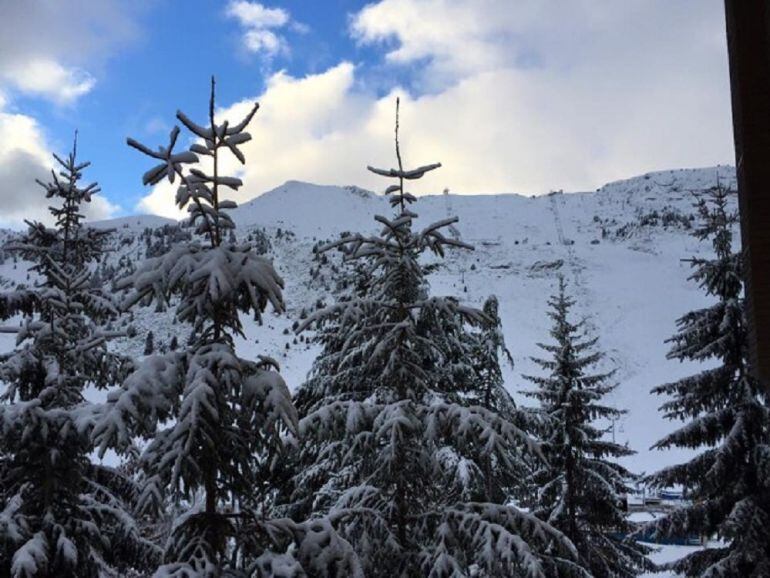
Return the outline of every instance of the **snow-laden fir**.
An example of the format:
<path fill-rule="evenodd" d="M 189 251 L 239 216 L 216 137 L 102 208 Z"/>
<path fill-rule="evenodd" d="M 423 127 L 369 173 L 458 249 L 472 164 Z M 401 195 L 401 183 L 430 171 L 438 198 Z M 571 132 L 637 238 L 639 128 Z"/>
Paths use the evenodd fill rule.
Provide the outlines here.
<path fill-rule="evenodd" d="M 690 278 L 713 300 L 709 306 L 686 313 L 677 322 L 680 331 L 669 340 L 673 345 L 668 357 L 679 360 L 716 361 L 716 366 L 654 388 L 654 393 L 666 396 L 662 409 L 669 419 L 685 422 L 682 426 L 656 443 L 655 448 L 685 447 L 697 450 L 697 455 L 688 461 L 662 469 L 649 477 L 650 485 L 664 487 L 682 485 L 693 504 L 674 511 L 652 525 L 656 533 L 663 535 L 678 532 L 720 537 L 722 543 L 691 554 L 670 567 L 686 575 L 713 578 L 743 577 L 756 578 L 770 575 L 770 413 L 762 387 L 751 375 L 748 364 L 748 334 L 744 303 L 742 254 L 733 250 L 731 226 L 737 221 L 737 213 L 728 207 L 729 192 L 718 182 L 699 201 L 699 223 L 693 233 L 698 239 L 711 243 L 714 255 L 709 258 L 693 258 L 690 263 L 694 270 Z"/>
<path fill-rule="evenodd" d="M 95 182 L 84 187 L 80 182 L 89 163 L 77 161 L 77 144 L 66 158 L 55 157 L 58 166 L 47 183 L 40 182 L 51 205 L 54 227 L 48 228 L 35 222 L 4 249 L 14 257 L 19 256 L 34 264 L 29 268 L 39 281 L 21 289 L 0 294 L 0 319 L 19 321 L 0 328 L 1 332 L 15 334 L 16 348 L 0 356 L 0 379 L 5 385 L 0 396 L 0 548 L 0 575 L 21 578 L 41 576 L 117 576 L 131 569 L 151 569 L 159 559 L 158 547 L 145 537 L 132 514 L 139 492 L 134 480 L 123 471 L 90 462 L 92 448 L 93 406 L 83 399 L 86 386 L 102 390 L 119 384 L 134 367 L 131 359 L 108 350 L 107 341 L 120 335 L 105 326 L 119 314 L 108 293 L 94 281 L 89 264 L 103 256 L 109 231 L 84 227 L 82 209 L 100 189 Z"/>
<path fill-rule="evenodd" d="M 418 200 L 406 190 L 407 183 L 441 167 L 438 163 L 405 170 L 400 152 L 397 102 L 395 145 L 397 168 L 387 170 L 369 167 L 370 171 L 396 181 L 385 189 L 392 216 L 375 215 L 381 230 L 377 235 L 349 234 L 317 250 L 322 253 L 340 248 L 346 265 L 355 272 L 355 292 L 309 316 L 298 329 L 320 325 L 322 350 L 308 380 L 296 393 L 302 444 L 276 502 L 297 519 L 325 517 L 356 550 L 366 576 L 442 577 L 459 576 L 582 576 L 574 546 L 559 530 L 510 503 L 539 454 L 536 443 L 523 429 L 529 413 L 517 411 L 501 383 L 480 369 L 497 362 L 479 343 L 489 338 L 487 332 L 473 329 L 498 324 L 479 310 L 464 306 L 458 299 L 432 295 L 421 258 L 428 251 L 441 260 L 449 250 L 471 250 L 469 246 L 449 234 L 452 217 L 420 226 Z"/>
<path fill-rule="evenodd" d="M 596 423 L 617 420 L 624 412 L 606 404 L 603 399 L 618 386 L 612 382 L 614 372 L 590 373 L 603 355 L 595 349 L 598 338 L 585 335 L 585 322 L 572 323 L 571 310 L 577 302 L 568 295 L 564 279 L 559 277 L 558 290 L 549 300 L 549 316 L 553 323 L 549 342 L 538 344 L 545 354 L 533 360 L 540 368 L 541 375 L 524 377 L 536 387 L 523 393 L 539 401 L 536 414 L 544 418 L 535 428 L 546 461 L 535 470 L 531 477 L 534 512 L 560 530 L 575 544 L 582 565 L 596 578 L 633 577 L 646 569 L 655 569 L 646 557 L 650 550 L 628 538 L 631 530 L 624 502 L 634 475 L 616 462 L 618 458 L 634 454 L 633 450 L 607 439 L 605 427 L 596 427 Z"/>
<path fill-rule="evenodd" d="M 271 518 L 267 505 L 275 484 L 271 477 L 272 466 L 290 450 L 290 434 L 298 432 L 297 415 L 277 362 L 266 356 L 243 358 L 236 353 L 234 337 L 243 334 L 241 316 L 249 313 L 258 321 L 269 303 L 276 313 L 283 313 L 282 281 L 269 260 L 246 243 L 238 243 L 230 233 L 236 228 L 228 212 L 237 205 L 223 198 L 225 188 L 238 189 L 241 180 L 218 173 L 221 155 L 229 153 L 246 162 L 238 146 L 251 138 L 245 130 L 258 108 L 256 104 L 239 124 L 215 123 L 215 84 L 212 78 L 207 127 L 200 126 L 178 111 L 177 118 L 200 142 L 179 153 L 175 149 L 181 129 L 172 129 L 169 144 L 156 152 L 129 138 L 128 143 L 157 162 L 143 177 L 144 184 L 154 185 L 165 179 L 180 182 L 175 202 L 182 208 L 189 208 L 189 222 L 200 238 L 178 242 L 160 256 L 148 258 L 115 285 L 128 290 L 123 309 L 136 304 L 164 306 L 172 301 L 176 319 L 190 329 L 186 347 L 145 357 L 136 370 L 97 409 L 92 437 L 102 455 L 110 448 L 129 456 L 137 438 L 148 442 L 139 457 L 144 487 L 136 513 L 162 516 L 168 512 L 176 513 L 166 534 L 161 565 L 153 575 L 157 578 L 218 578 L 222 576 L 354 576 L 359 566 L 349 547 L 324 520 L 305 524 Z"/>

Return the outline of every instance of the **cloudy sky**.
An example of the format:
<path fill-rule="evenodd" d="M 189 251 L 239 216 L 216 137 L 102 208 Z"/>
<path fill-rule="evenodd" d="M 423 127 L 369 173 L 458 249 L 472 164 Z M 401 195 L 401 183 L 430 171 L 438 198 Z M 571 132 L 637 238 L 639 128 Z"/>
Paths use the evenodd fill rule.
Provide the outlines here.
<path fill-rule="evenodd" d="M 367 164 L 389 165 L 392 161 L 392 127 L 395 95 L 402 97 L 403 148 L 408 165 L 441 161 L 445 167 L 423 180 L 417 192 L 498 193 L 541 194 L 553 189 L 590 190 L 608 181 L 652 170 L 733 163 L 723 4 L 720 0 L 289 0 L 260 3 L 239 0 L 0 0 L 0 225 L 42 215 L 47 203 L 33 182 L 50 168 L 50 152 L 66 153 L 75 130 L 79 128 L 79 151 L 94 164 L 88 176 L 101 182 L 104 193 L 91 212 L 94 218 L 141 212 L 176 215 L 170 188 L 144 189 L 140 183 L 147 161 L 124 143 L 128 135 L 154 147 L 165 142 L 178 107 L 194 118 L 205 119 L 209 75 L 216 74 L 221 117 L 239 116 L 256 100 L 262 105 L 252 125 L 239 201 L 248 199 L 290 179 L 378 188 L 382 185 L 364 169 Z"/>

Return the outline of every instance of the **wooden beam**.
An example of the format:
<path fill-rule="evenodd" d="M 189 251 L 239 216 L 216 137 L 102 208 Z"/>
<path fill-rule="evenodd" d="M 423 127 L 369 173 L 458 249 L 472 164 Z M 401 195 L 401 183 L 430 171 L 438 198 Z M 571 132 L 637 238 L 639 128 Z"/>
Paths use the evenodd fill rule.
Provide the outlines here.
<path fill-rule="evenodd" d="M 732 105 L 742 242 L 746 257 L 746 292 L 749 322 L 752 370 L 770 390 L 770 0 L 725 0 L 725 4 L 732 101 Z"/>

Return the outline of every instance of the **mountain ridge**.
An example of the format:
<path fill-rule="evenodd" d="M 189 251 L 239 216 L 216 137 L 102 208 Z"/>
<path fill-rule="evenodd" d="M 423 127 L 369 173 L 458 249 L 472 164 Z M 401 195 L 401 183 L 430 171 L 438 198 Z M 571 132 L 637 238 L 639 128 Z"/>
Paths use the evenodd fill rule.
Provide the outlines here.
<path fill-rule="evenodd" d="M 514 197 L 524 199 L 542 198 L 552 194 L 581 195 L 600 193 L 616 193 L 623 189 L 635 188 L 642 180 L 650 183 L 650 193 L 666 190 L 670 192 L 672 183 L 679 191 L 707 189 L 709 180 L 716 182 L 717 176 L 726 180 L 728 184 L 735 183 L 735 168 L 729 165 L 718 165 L 707 167 L 672 169 L 649 172 L 608 182 L 593 191 L 552 191 L 538 195 L 528 195 L 514 192 L 457 194 L 451 192 L 447 194 L 440 193 L 420 195 L 418 199 L 433 202 L 437 199 L 485 199 Z M 367 201 L 378 199 L 375 204 L 384 204 L 384 195 L 353 185 L 318 184 L 294 179 L 290 179 L 282 184 L 241 203 L 233 212 L 234 219 L 239 226 L 247 226 L 251 224 L 245 216 L 247 209 L 266 203 L 267 198 L 272 202 L 283 202 L 281 195 L 289 195 L 306 194 L 310 191 L 328 195 L 340 195 L 345 199 L 355 197 Z M 93 226 L 108 228 L 123 226 L 126 222 L 150 220 L 149 226 L 159 226 L 161 218 L 166 223 L 176 222 L 171 218 L 145 213 L 89 222 Z M 659 181 L 666 178 L 674 179 L 667 186 Z"/>

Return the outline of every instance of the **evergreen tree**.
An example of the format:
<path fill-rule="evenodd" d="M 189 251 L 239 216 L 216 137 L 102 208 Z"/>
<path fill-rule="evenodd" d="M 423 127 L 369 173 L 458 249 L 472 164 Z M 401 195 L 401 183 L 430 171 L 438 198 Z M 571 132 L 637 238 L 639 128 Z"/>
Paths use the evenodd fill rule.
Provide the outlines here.
<path fill-rule="evenodd" d="M 514 365 L 513 359 L 505 343 L 499 311 L 499 302 L 493 294 L 485 300 L 482 308 L 483 316 L 480 325 L 480 331 L 470 333 L 466 332 L 459 341 L 464 347 L 460 348 L 462 357 L 471 371 L 469 375 L 459 371 L 455 372 L 455 384 L 467 403 L 480 406 L 496 413 L 505 419 L 529 428 L 533 427 L 527 412 L 518 412 L 513 398 L 505 387 L 500 359 L 501 355 L 512 369 Z M 526 495 L 527 485 L 515 480 L 508 480 L 503 483 L 495 480 L 497 471 L 492 456 L 481 457 L 479 464 L 487 483 L 487 499 L 521 501 Z"/>
<path fill-rule="evenodd" d="M 269 260 L 243 245 L 225 241 L 235 225 L 228 212 L 237 204 L 223 198 L 227 188 L 237 190 L 242 184 L 241 179 L 220 175 L 224 151 L 232 153 L 242 164 L 245 160 L 239 146 L 252 138 L 244 131 L 259 107 L 256 103 L 241 123 L 216 122 L 213 78 L 207 126 L 200 126 L 178 111 L 177 118 L 198 140 L 182 153 L 174 150 L 181 129 L 172 129 L 169 145 L 154 151 L 129 138 L 128 144 L 160 162 L 144 175 L 143 182 L 154 186 L 165 178 L 181 181 L 176 197 L 177 205 L 188 208 L 191 223 L 203 239 L 176 243 L 167 253 L 148 260 L 118 284 L 132 289 L 126 305 L 178 298 L 176 317 L 191 326 L 192 335 L 186 349 L 148 357 L 109 399 L 93 432 L 103 454 L 109 446 L 126 453 L 136 435 L 150 440 L 140 460 L 148 482 L 141 506 L 150 509 L 160 507 L 164 491 L 169 488 L 172 505 L 182 513 L 175 520 L 163 552 L 165 563 L 156 573 L 157 577 L 282 576 L 356 576 L 357 563 L 348 546 L 323 522 L 307 525 L 265 518 L 264 503 L 271 489 L 271 469 L 291 448 L 286 445 L 287 433 L 296 432 L 298 418 L 275 360 L 261 356 L 255 362 L 237 356 L 233 338 L 243 335 L 240 313 L 260 317 L 269 302 L 276 312 L 283 312 L 282 281 Z M 196 166 L 201 157 L 209 160 L 207 172 Z"/>
<path fill-rule="evenodd" d="M 0 296 L 0 318 L 22 315 L 21 324 L 1 330 L 16 333 L 17 349 L 0 357 L 0 379 L 5 385 L 0 404 L 0 576 L 81 578 L 124 575 L 131 567 L 142 569 L 159 554 L 143 537 L 132 515 L 137 489 L 130 479 L 114 469 L 90 462 L 89 455 L 93 449 L 89 434 L 93 407 L 83 398 L 86 387 L 104 388 L 117 383 L 130 368 L 130 361 L 107 350 L 106 341 L 117 335 L 105 329 L 104 324 L 117 316 L 117 311 L 104 291 L 92 283 L 88 266 L 99 258 L 109 231 L 89 229 L 82 224 L 81 206 L 100 190 L 95 182 L 85 187 L 79 183 L 89 163 L 78 163 L 76 145 L 65 159 L 53 155 L 60 168 L 48 183 L 41 183 L 52 203 L 53 229 L 38 223 L 30 223 L 27 231 L 5 247 L 10 253 L 31 262 L 37 281 L 33 287 Z"/>
<path fill-rule="evenodd" d="M 500 359 L 501 354 L 512 369 L 513 365 L 512 356 L 506 346 L 502 329 L 502 323 L 499 316 L 499 301 L 493 294 L 484 303 L 482 309 L 485 318 L 481 324 L 482 331 L 472 336 L 473 344 L 469 354 L 474 360 L 472 365 L 477 375 L 478 385 L 473 393 L 482 394 L 476 401 L 479 405 L 504 413 L 514 414 L 515 404 L 513 399 L 504 387 L 504 382 Z"/>
<path fill-rule="evenodd" d="M 319 250 L 343 249 L 346 262 L 365 266 L 366 274 L 348 298 L 311 315 L 298 329 L 319 325 L 323 351 L 297 395 L 303 449 L 282 504 L 292 516 L 326 518 L 356 548 L 367 576 L 553 576 L 559 569 L 585 575 L 571 560 L 577 558 L 571 543 L 558 530 L 510 504 L 506 498 L 535 453 L 533 442 L 509 416 L 476 404 L 465 395 L 475 374 L 457 354 L 468 350 L 468 327 L 485 319 L 483 312 L 461 305 L 456 299 L 429 296 L 425 265 L 419 259 L 429 250 L 441 258 L 447 248 L 469 246 L 442 233 L 458 219 L 452 218 L 415 230 L 416 215 L 410 208 L 417 199 L 405 189 L 405 181 L 417 179 L 441 165 L 434 164 L 407 171 L 403 166 L 398 138 L 398 103 L 395 129 L 397 168 L 368 170 L 396 181 L 386 189 L 395 217 L 375 216 L 383 231 L 376 236 L 349 235 Z"/>
<path fill-rule="evenodd" d="M 539 400 L 543 420 L 538 430 L 547 463 L 533 474 L 533 482 L 538 491 L 535 513 L 565 533 L 577 548 L 581 564 L 596 578 L 632 577 L 653 566 L 646 558 L 647 549 L 632 541 L 617 536 L 630 531 L 623 505 L 628 480 L 633 476 L 614 460 L 635 453 L 626 447 L 604 439 L 607 431 L 597 425 L 596 420 L 614 420 L 626 413 L 603 404 L 601 400 L 617 386 L 611 383 L 612 373 L 589 373 L 591 369 L 603 356 L 594 349 L 598 338 L 588 338 L 583 330 L 583 322 L 570 322 L 570 311 L 576 302 L 567 295 L 564 280 L 560 277 L 558 293 L 549 300 L 549 316 L 553 322 L 550 334 L 555 344 L 538 344 L 548 355 L 547 359 L 532 358 L 534 362 L 549 374 L 545 377 L 524 376 L 538 387 L 524 394 Z"/>
<path fill-rule="evenodd" d="M 152 331 L 149 331 L 145 340 L 144 353 L 145 356 L 153 354 L 155 349 L 154 344 L 154 335 Z"/>
<path fill-rule="evenodd" d="M 654 525 L 659 534 L 697 534 L 721 539 L 722 544 L 697 551 L 670 565 L 678 572 L 690 576 L 715 577 L 757 577 L 770 575 L 770 447 L 768 443 L 770 420 L 766 398 L 759 384 L 749 373 L 743 280 L 742 256 L 732 250 L 732 227 L 738 216 L 728 208 L 729 191 L 718 183 L 697 206 L 702 223 L 694 229 L 694 235 L 701 241 L 711 240 L 714 258 L 694 258 L 690 260 L 694 271 L 691 277 L 715 301 L 713 305 L 687 313 L 677 321 L 679 332 L 668 341 L 673 344 L 668 358 L 710 363 L 710 368 L 677 381 L 656 387 L 653 392 L 671 397 L 661 408 L 667 418 L 686 421 L 685 425 L 657 442 L 654 447 L 662 449 L 677 447 L 703 450 L 688 462 L 660 470 L 649 479 L 651 485 L 659 487 L 684 486 L 691 504 L 672 512 Z"/>

